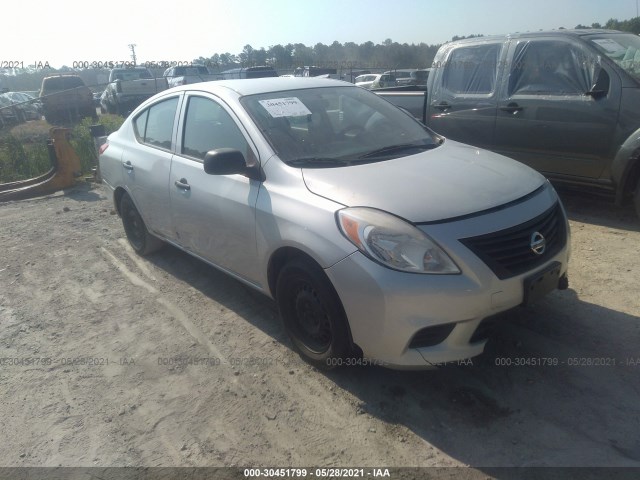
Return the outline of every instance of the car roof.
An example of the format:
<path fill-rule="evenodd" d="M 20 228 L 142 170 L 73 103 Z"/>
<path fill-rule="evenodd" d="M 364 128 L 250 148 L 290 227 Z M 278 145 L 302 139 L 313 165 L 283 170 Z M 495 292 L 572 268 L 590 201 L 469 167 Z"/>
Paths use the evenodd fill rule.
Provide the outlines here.
<path fill-rule="evenodd" d="M 214 93 L 218 93 L 222 90 L 230 90 L 241 96 L 282 91 L 299 89 L 325 87 L 338 86 L 354 86 L 349 82 L 333 79 L 310 77 L 264 77 L 266 78 L 248 79 L 222 80 L 194 84 L 175 87 L 166 91 L 196 90 Z"/>
<path fill-rule="evenodd" d="M 480 43 L 488 41 L 524 38 L 558 36 L 583 37 L 595 35 L 612 34 L 629 34 L 633 35 L 633 33 L 614 30 L 600 29 L 560 29 L 558 30 L 553 30 L 530 32 L 520 32 L 502 35 L 497 35 L 469 38 L 453 41 L 446 44 L 447 45 L 455 44 Z"/>

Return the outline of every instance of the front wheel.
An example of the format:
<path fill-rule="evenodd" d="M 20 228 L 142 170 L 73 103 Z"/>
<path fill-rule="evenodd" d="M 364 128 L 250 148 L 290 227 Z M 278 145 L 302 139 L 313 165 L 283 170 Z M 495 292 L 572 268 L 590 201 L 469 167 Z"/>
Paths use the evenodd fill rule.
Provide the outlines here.
<path fill-rule="evenodd" d="M 349 329 L 345 313 L 335 290 L 320 267 L 308 260 L 297 258 L 286 264 L 279 273 L 276 289 L 276 298 L 285 329 L 297 351 L 305 361 L 320 369 L 329 370 L 341 364 L 340 360 L 346 357 L 350 351 Z"/>
<path fill-rule="evenodd" d="M 164 244 L 161 240 L 151 234 L 148 230 L 142 218 L 129 195 L 125 193 L 121 199 L 120 204 L 120 212 L 125 232 L 128 240 L 132 248 L 140 255 L 147 255 L 161 248 Z"/>

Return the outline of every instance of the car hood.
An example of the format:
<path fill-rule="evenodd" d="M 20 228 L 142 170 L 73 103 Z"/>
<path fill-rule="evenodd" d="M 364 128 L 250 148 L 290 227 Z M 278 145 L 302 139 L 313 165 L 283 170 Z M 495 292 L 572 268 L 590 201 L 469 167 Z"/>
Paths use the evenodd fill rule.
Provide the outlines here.
<path fill-rule="evenodd" d="M 446 140 L 441 146 L 418 154 L 375 163 L 336 168 L 318 169 L 303 169 L 303 175 L 307 188 L 315 194 L 348 206 L 367 206 L 387 211 L 415 223 L 435 221 L 471 214 L 496 207 L 520 198 L 539 188 L 545 181 L 544 177 L 525 165 L 500 155 L 450 140 Z"/>

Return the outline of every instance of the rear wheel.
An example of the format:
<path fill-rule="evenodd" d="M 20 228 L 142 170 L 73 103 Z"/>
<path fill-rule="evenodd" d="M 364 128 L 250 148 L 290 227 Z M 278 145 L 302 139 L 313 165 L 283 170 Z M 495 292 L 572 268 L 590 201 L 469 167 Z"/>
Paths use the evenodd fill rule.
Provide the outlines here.
<path fill-rule="evenodd" d="M 125 193 L 121 199 L 120 204 L 120 211 L 124 229 L 130 244 L 135 251 L 140 255 L 147 255 L 161 248 L 164 244 L 161 240 L 151 234 L 146 227 L 143 220 L 129 195 Z"/>
<path fill-rule="evenodd" d="M 285 265 L 279 274 L 276 289 L 276 298 L 286 331 L 297 351 L 305 361 L 320 369 L 329 370 L 341 364 L 340 360 L 350 353 L 350 345 L 348 323 L 340 301 L 333 287 L 320 267 L 308 260 L 301 258 L 295 258 Z"/>

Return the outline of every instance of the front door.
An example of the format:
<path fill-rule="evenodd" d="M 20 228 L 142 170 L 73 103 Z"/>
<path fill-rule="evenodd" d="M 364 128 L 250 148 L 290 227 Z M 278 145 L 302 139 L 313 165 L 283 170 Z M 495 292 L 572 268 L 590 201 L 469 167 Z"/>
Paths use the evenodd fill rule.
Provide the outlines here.
<path fill-rule="evenodd" d="M 225 175 L 209 175 L 204 172 L 203 161 L 206 153 L 211 150 L 225 147 L 234 148 L 242 152 L 246 159 L 257 160 L 256 151 L 233 114 L 226 105 L 213 96 L 199 93 L 185 96 L 186 110 L 181 123 L 177 150 L 172 162 L 169 186 L 171 202 L 171 215 L 176 237 L 181 246 L 207 260 L 250 281 L 257 279 L 257 255 L 255 227 L 255 208 L 260 182 L 239 174 Z"/>
<path fill-rule="evenodd" d="M 512 42 L 509 54 L 510 73 L 502 83 L 497 115 L 494 150 L 523 162 L 537 170 L 546 174 L 566 175 L 595 178 L 600 175 L 612 154 L 611 149 L 620 103 L 620 81 L 618 75 L 605 65 L 600 65 L 598 57 L 580 43 L 567 38 L 543 37 Z M 600 94 L 594 95 L 587 94 L 599 78 Z"/>

